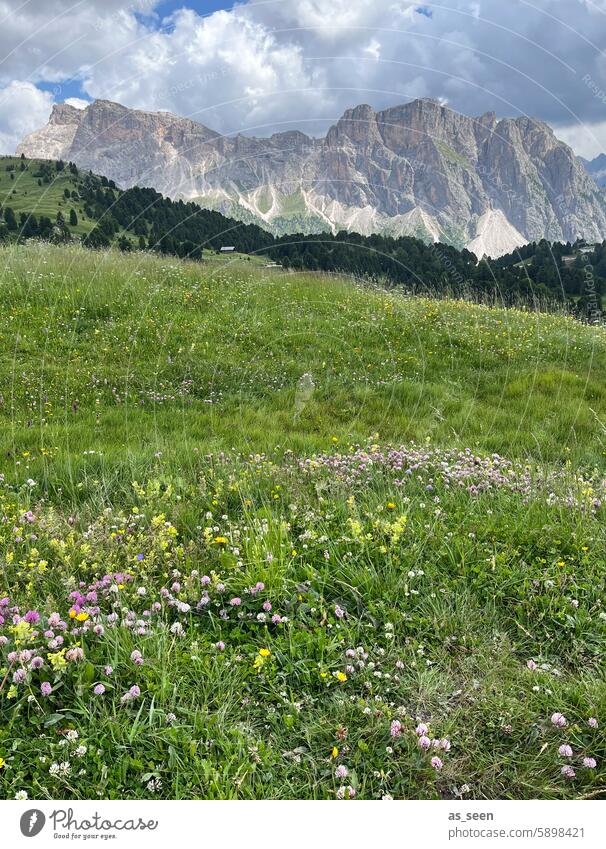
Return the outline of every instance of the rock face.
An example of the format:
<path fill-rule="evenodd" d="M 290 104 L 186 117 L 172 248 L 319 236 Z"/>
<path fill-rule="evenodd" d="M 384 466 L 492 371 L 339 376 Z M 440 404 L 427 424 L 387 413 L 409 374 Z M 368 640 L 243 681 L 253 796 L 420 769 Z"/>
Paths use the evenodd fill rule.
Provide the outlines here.
<path fill-rule="evenodd" d="M 424 239 L 471 247 L 476 253 L 497 256 L 533 239 L 574 240 L 580 235 L 592 242 L 606 237 L 606 204 L 602 193 L 570 148 L 556 138 L 550 127 L 534 118 L 497 119 L 493 112 L 476 118 L 461 115 L 432 100 L 423 99 L 377 112 L 365 104 L 348 110 L 321 140 L 294 130 L 264 138 L 222 136 L 200 124 L 165 112 L 148 113 L 100 99 L 81 111 L 65 105 L 55 105 L 48 125 L 26 137 L 16 151 L 35 158 L 64 158 L 115 180 L 120 187 L 151 186 L 174 199 L 189 199 L 245 221 L 254 221 L 277 233 L 347 229 L 363 233 L 412 234 Z"/>

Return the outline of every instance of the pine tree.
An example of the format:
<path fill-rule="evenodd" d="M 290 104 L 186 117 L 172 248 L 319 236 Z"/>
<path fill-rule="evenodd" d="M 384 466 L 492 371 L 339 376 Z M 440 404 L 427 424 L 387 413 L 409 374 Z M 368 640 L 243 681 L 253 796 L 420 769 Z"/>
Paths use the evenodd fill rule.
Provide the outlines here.
<path fill-rule="evenodd" d="M 76 212 L 73 208 L 70 211 L 69 222 L 70 226 L 77 226 L 78 224 L 78 220 Z"/>

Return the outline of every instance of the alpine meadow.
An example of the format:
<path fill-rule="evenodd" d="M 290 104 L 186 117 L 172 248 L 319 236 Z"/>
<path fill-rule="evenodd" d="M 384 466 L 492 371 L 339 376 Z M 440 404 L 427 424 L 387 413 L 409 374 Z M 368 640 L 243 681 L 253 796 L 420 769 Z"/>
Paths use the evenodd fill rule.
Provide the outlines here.
<path fill-rule="evenodd" d="M 289 273 L 240 257 L 216 264 L 33 243 L 5 246 L 1 257 L 2 431 L 2 542 L 5 558 L 2 610 L 2 779 L 5 795 L 38 798 L 455 798 L 590 798 L 603 793 L 605 745 L 600 729 L 606 692 L 604 680 L 604 478 L 606 331 L 565 316 L 408 296 L 335 276 Z"/>
<path fill-rule="evenodd" d="M 0 0 L 0 845 L 56 847 L 58 841 L 120 841 L 123 849 L 219 844 L 224 849 L 368 847 L 603 849 L 606 778 L 606 0 L 50 0 Z"/>

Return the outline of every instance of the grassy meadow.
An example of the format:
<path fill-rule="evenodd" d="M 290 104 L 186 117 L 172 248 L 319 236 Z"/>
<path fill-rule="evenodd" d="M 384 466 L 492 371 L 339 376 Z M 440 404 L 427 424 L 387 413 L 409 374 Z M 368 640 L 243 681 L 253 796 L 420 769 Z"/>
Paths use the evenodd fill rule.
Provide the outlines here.
<path fill-rule="evenodd" d="M 565 317 L 404 296 L 349 280 L 263 268 L 261 261 L 209 257 L 204 263 L 28 243 L 0 248 L 0 790 L 5 798 L 494 798 L 604 798 L 606 794 L 605 572 L 604 481 L 606 426 L 606 331 Z"/>

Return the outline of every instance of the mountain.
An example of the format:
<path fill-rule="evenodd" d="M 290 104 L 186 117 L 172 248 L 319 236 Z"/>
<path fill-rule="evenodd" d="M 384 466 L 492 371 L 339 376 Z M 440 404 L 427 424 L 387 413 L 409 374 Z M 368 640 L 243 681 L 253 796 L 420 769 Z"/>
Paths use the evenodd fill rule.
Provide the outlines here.
<path fill-rule="evenodd" d="M 579 158 L 588 173 L 599 187 L 606 187 L 606 154 L 602 153 L 592 160 L 588 160 L 581 157 Z"/>
<path fill-rule="evenodd" d="M 172 198 L 191 200 L 244 221 L 258 223 L 276 234 L 346 229 L 366 234 L 410 235 L 472 249 L 478 255 L 499 256 L 522 244 L 540 239 L 573 241 L 579 236 L 594 242 L 606 237 L 606 204 L 603 196 L 571 149 L 556 138 L 549 125 L 529 117 L 497 119 L 493 112 L 476 118 L 461 115 L 428 98 L 376 112 L 366 104 L 348 110 L 323 138 L 312 138 L 296 130 L 264 138 L 220 135 L 199 123 L 164 112 L 145 112 L 100 99 L 81 111 L 65 104 L 56 105 L 46 127 L 27 136 L 16 151 L 30 157 L 68 160 L 114 180 L 120 186 L 147 185 Z"/>

